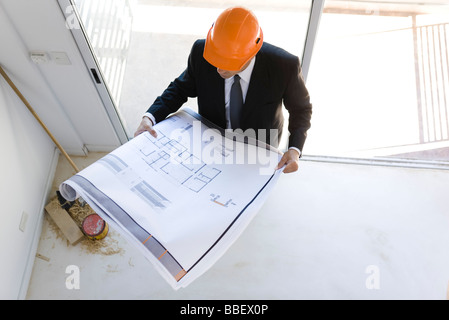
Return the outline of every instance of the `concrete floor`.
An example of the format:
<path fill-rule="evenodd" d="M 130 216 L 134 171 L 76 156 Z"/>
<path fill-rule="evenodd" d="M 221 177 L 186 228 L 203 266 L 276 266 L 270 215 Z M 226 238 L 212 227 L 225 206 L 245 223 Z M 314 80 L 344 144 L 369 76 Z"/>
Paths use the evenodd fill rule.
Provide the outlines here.
<path fill-rule="evenodd" d="M 352 163 L 333 163 L 305 157 L 301 162 L 299 172 L 282 176 L 279 182 L 261 210 L 241 236 L 211 269 L 186 288 L 174 291 L 143 256 L 113 229 L 94 249 L 85 242 L 70 246 L 46 217 L 44 224 L 28 292 L 27 299 L 289 299 L 446 299 L 449 277 L 449 199 L 447 195 L 449 180 L 449 170 L 403 168 Z M 73 174 L 66 160 L 61 157 L 55 177 L 54 188 Z M 66 282 L 72 276 L 70 265 L 79 270 L 79 288 L 68 289 Z M 74 158 L 77 165 L 83 168 L 103 155 L 92 154 L 86 158 Z"/>

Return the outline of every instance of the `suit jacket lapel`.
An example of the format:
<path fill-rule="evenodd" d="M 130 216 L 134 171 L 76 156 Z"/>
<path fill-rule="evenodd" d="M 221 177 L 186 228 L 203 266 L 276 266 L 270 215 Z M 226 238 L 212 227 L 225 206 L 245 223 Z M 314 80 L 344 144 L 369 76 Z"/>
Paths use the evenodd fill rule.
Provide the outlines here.
<path fill-rule="evenodd" d="M 214 111 L 219 117 L 215 120 L 217 125 L 225 127 L 226 123 L 225 102 L 225 94 L 224 89 L 225 83 L 224 79 L 220 76 L 216 70 L 217 69 L 213 67 L 208 71 L 212 74 L 206 79 L 209 79 L 210 83 L 208 86 L 209 89 L 208 96 L 210 99 L 210 107 L 218 109 Z M 214 103 L 211 102 L 214 101 Z"/>
<path fill-rule="evenodd" d="M 260 99 L 269 88 L 269 76 L 266 67 L 265 69 L 266 62 L 262 50 L 257 54 L 255 64 L 252 73 L 242 113 L 242 121 L 244 121 L 246 117 L 250 116 L 253 109 L 258 107 L 260 103 Z"/>

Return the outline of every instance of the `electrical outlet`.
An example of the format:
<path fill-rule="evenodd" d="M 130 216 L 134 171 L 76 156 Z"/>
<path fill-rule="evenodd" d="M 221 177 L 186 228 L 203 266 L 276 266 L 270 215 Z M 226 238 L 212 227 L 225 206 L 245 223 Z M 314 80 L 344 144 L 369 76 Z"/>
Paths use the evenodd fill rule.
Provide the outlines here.
<path fill-rule="evenodd" d="M 19 226 L 19 230 L 23 232 L 25 232 L 26 227 L 28 219 L 28 214 L 24 211 L 23 210 Z"/>

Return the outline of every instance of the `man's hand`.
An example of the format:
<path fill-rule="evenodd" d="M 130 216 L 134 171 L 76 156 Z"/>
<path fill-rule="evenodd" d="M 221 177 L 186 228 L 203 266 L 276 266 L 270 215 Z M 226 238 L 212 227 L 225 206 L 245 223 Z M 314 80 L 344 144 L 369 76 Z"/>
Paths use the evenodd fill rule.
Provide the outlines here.
<path fill-rule="evenodd" d="M 285 165 L 287 165 L 286 166 L 283 171 L 285 173 L 289 173 L 297 171 L 299 167 L 299 155 L 298 151 L 293 149 L 290 149 L 284 153 L 276 169 L 277 170 L 281 168 Z"/>
<path fill-rule="evenodd" d="M 157 133 L 153 128 L 153 122 L 148 117 L 144 116 L 142 119 L 142 120 L 135 133 L 134 132 L 134 137 L 135 137 L 143 132 L 148 131 L 153 137 L 157 138 Z"/>

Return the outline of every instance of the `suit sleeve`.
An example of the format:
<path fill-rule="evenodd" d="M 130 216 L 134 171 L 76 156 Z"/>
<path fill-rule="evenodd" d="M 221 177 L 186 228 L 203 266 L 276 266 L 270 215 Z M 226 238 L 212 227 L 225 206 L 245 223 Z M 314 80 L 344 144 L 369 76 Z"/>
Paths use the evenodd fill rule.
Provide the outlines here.
<path fill-rule="evenodd" d="M 302 151 L 304 146 L 307 135 L 307 132 L 311 125 L 312 105 L 310 102 L 310 97 L 303 77 L 299 59 L 295 56 L 294 66 L 289 70 L 294 70 L 291 75 L 286 88 L 283 101 L 285 107 L 289 113 L 289 120 L 288 129 L 290 133 L 289 140 L 289 147 L 295 147 Z"/>
<path fill-rule="evenodd" d="M 168 115 L 176 111 L 186 102 L 189 97 L 196 97 L 197 95 L 195 75 L 195 57 L 202 54 L 198 45 L 198 40 L 192 47 L 188 60 L 187 68 L 183 72 L 182 74 L 169 84 L 169 85 L 160 96 L 159 95 L 149 108 L 147 112 L 151 113 L 155 118 L 157 123 L 164 120 Z"/>

